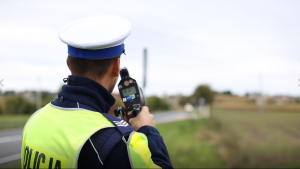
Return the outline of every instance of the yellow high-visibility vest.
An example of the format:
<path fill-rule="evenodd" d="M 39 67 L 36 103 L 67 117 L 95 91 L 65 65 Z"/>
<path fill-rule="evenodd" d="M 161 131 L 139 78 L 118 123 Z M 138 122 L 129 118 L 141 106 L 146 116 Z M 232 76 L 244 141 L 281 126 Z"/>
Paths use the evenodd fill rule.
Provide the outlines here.
<path fill-rule="evenodd" d="M 23 132 L 23 137 L 21 151 L 21 162 L 22 168 L 29 168 L 33 169 L 44 168 L 50 169 L 67 168 L 78 168 L 78 160 L 81 149 L 85 143 L 93 134 L 102 129 L 106 128 L 115 127 L 111 122 L 100 113 L 79 108 L 64 108 L 56 107 L 50 103 L 30 117 L 25 126 Z M 161 168 L 154 164 L 151 158 L 151 153 L 148 147 L 148 142 L 147 137 L 143 134 L 138 132 L 132 131 L 127 141 L 122 137 L 127 147 L 131 168 Z"/>

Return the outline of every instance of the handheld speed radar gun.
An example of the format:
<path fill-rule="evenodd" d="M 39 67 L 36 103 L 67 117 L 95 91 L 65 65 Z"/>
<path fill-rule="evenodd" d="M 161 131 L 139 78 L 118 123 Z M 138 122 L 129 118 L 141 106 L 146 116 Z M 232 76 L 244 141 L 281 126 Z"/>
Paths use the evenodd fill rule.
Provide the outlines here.
<path fill-rule="evenodd" d="M 140 112 L 141 108 L 141 107 L 145 105 L 145 101 L 142 90 L 138 85 L 135 79 L 131 78 L 129 74 L 128 69 L 125 67 L 120 69 L 120 73 L 121 79 L 118 85 L 118 87 L 120 95 L 122 101 L 126 107 L 126 108 L 119 106 L 116 110 L 115 108 L 114 112 L 117 118 L 120 114 L 122 119 L 124 119 L 124 113 L 132 111 L 134 117 L 136 117 L 139 112 Z"/>

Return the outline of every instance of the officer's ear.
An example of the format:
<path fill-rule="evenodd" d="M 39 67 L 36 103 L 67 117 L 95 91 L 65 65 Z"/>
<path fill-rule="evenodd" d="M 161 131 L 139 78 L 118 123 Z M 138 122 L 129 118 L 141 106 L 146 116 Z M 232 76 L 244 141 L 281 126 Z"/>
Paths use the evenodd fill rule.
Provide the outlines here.
<path fill-rule="evenodd" d="M 67 59 L 67 64 L 70 71 L 71 71 L 68 58 Z"/>
<path fill-rule="evenodd" d="M 115 59 L 114 59 L 112 67 L 113 66 L 112 70 L 113 68 L 113 75 L 114 77 L 118 77 L 119 76 L 120 68 L 120 58 L 119 57 Z"/>

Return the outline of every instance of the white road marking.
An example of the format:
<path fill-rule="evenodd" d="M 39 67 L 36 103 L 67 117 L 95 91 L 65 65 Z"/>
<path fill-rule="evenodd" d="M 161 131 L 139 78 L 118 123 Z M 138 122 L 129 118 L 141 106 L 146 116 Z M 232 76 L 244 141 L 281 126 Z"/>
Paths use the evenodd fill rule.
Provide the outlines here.
<path fill-rule="evenodd" d="M 19 154 L 16 154 L 9 156 L 1 158 L 0 159 L 0 164 L 7 163 L 8 162 L 17 160 L 21 158 L 21 153 L 17 153 Z"/>
<path fill-rule="evenodd" d="M 22 135 L 20 134 L 21 135 L 16 135 L 10 136 L 0 137 L 0 144 L 3 143 L 12 142 L 22 140 Z"/>

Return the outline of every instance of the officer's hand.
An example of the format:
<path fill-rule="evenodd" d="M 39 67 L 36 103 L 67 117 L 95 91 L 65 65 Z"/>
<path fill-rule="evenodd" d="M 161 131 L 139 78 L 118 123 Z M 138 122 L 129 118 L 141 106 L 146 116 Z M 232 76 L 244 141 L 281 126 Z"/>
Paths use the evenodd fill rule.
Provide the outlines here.
<path fill-rule="evenodd" d="M 153 115 L 151 113 L 150 115 L 149 108 L 147 106 L 143 106 L 140 112 L 135 118 L 131 118 L 129 119 L 129 123 L 133 128 L 136 132 L 140 127 L 145 126 L 150 126 L 154 127 L 155 125 L 155 123 L 153 119 Z"/>
<path fill-rule="evenodd" d="M 128 124 L 129 122 L 129 121 L 132 117 L 133 119 L 133 115 L 132 112 L 128 112 L 130 113 L 126 112 L 124 115 L 124 119 Z"/>

